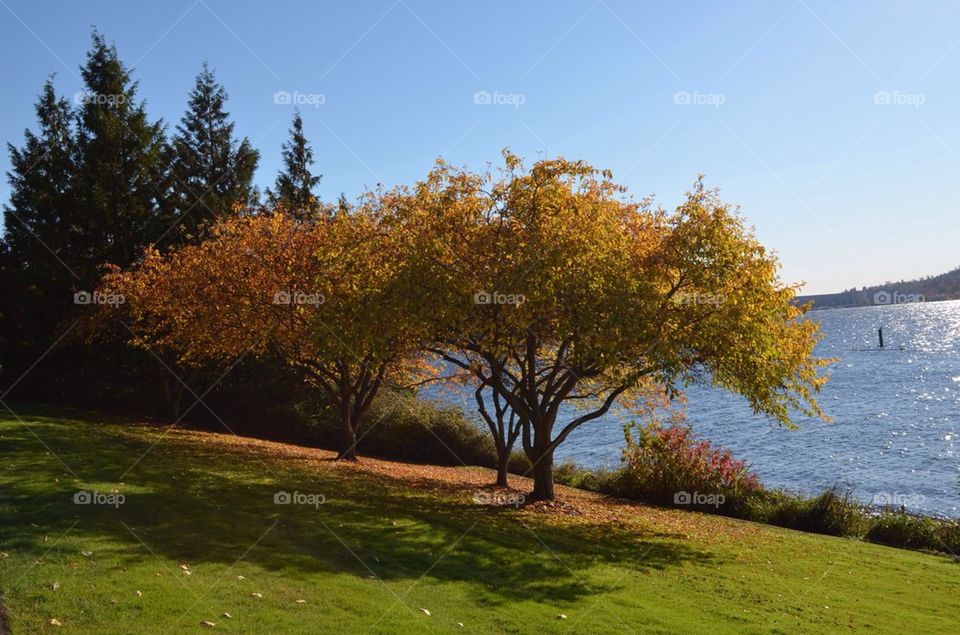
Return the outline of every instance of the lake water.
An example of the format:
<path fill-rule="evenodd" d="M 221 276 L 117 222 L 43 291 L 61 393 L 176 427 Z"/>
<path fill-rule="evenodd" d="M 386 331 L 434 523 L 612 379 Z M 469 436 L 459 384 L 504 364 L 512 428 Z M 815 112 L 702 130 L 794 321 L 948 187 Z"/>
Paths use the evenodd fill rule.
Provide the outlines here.
<path fill-rule="evenodd" d="M 821 357 L 840 358 L 831 368 L 832 377 L 819 396 L 821 406 L 833 419 L 832 424 L 800 417 L 796 431 L 783 428 L 768 418 L 754 415 L 741 397 L 706 387 L 688 389 L 687 420 L 698 436 L 733 450 L 735 456 L 748 462 L 768 487 L 781 487 L 811 495 L 833 486 L 852 491 L 862 502 L 887 499 L 904 503 L 908 510 L 960 518 L 960 301 L 950 301 L 814 311 L 807 315 L 820 322 L 825 337 L 815 351 Z M 623 444 L 623 415 L 612 414 L 576 429 L 557 450 L 558 459 L 569 457 L 586 466 L 617 466 Z M 877 348 L 877 328 L 882 325 L 886 347 Z M 471 395 L 461 401 L 470 414 L 476 408 Z"/>

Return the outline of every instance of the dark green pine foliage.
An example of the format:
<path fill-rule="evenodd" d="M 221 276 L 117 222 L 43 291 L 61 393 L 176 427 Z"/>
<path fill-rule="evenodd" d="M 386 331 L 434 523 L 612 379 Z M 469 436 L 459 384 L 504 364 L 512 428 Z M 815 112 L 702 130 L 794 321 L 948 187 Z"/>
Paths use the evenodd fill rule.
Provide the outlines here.
<path fill-rule="evenodd" d="M 72 111 L 68 102 L 56 96 L 51 77 L 44 85 L 35 109 L 39 132 L 25 131 L 25 141 L 22 148 L 7 144 L 12 170 L 6 174 L 11 188 L 10 205 L 4 208 L 5 240 L 17 267 L 36 280 L 60 281 L 74 279 L 63 259 L 71 260 L 69 247 L 76 232 L 76 208 L 73 202 L 76 167 L 75 160 L 76 144 L 72 124 Z"/>
<path fill-rule="evenodd" d="M 310 171 L 314 160 L 313 152 L 303 132 L 303 124 L 300 112 L 295 112 L 289 139 L 282 145 L 283 168 L 277 176 L 274 191 L 269 191 L 268 195 L 271 205 L 282 208 L 299 220 L 304 221 L 314 220 L 321 214 L 321 206 L 313 190 L 320 182 L 322 175 L 315 175 Z"/>
<path fill-rule="evenodd" d="M 150 123 L 143 102 L 136 101 L 137 84 L 120 60 L 114 46 L 107 44 L 103 36 L 95 31 L 85 66 L 80 69 L 86 89 L 78 112 L 78 166 L 77 203 L 81 212 L 79 244 L 74 255 L 81 264 L 80 276 L 88 289 L 98 281 L 101 263 L 109 262 L 125 268 L 140 256 L 144 247 L 152 244 L 161 237 L 171 221 L 171 214 L 164 204 L 167 195 L 168 171 L 165 167 L 165 142 L 163 122 Z"/>
<path fill-rule="evenodd" d="M 18 148 L 8 143 L 11 168 L 7 175 L 11 190 L 9 206 L 4 206 L 4 236 L 0 256 L 1 299 L 0 354 L 8 372 L 17 367 L 17 357 L 25 363 L 36 358 L 36 348 L 48 345 L 47 339 L 72 303 L 72 289 L 78 284 L 80 268 L 74 254 L 79 239 L 78 214 L 73 186 L 76 179 L 76 141 L 73 129 L 73 113 L 69 103 L 56 95 L 51 78 L 44 85 L 35 109 L 38 124 L 36 133 L 26 129 L 24 145 Z"/>
<path fill-rule="evenodd" d="M 212 224 L 234 213 L 236 207 L 250 205 L 254 197 L 252 181 L 260 155 L 251 145 L 247 138 L 237 141 L 233 136 L 234 126 L 224 108 L 228 95 L 205 62 L 201 73 L 197 76 L 195 86 L 189 96 L 188 109 L 177 128 L 177 133 L 171 145 L 171 202 L 178 224 L 165 239 L 174 238 L 178 243 L 202 239 Z"/>

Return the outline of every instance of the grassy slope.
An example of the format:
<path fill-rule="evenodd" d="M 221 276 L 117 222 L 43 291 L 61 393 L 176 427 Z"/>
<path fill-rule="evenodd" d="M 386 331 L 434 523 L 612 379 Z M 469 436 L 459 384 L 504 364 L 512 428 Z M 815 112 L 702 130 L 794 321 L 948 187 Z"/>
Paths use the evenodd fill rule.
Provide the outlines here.
<path fill-rule="evenodd" d="M 276 444 L 236 442 L 225 436 L 161 432 L 154 428 L 71 418 L 52 410 L 15 407 L 22 421 L 8 414 L 0 417 L 0 552 L 0 582 L 15 633 L 53 632 L 152 633 L 200 631 L 205 619 L 224 632 L 626 632 L 813 632 L 871 628 L 886 632 L 960 632 L 960 566 L 946 558 L 691 513 L 635 506 L 617 507 L 619 520 L 591 513 L 573 517 L 476 505 L 472 500 L 473 488 L 411 480 L 409 467 L 397 466 L 378 475 L 343 466 Z M 79 488 L 104 492 L 117 488 L 127 497 L 120 508 L 74 505 L 70 497 Z M 276 490 L 323 493 L 327 502 L 319 507 L 274 505 Z M 447 471 L 486 481 L 488 472 L 467 468 Z M 560 497 L 580 497 L 590 510 L 588 495 L 559 488 Z"/>

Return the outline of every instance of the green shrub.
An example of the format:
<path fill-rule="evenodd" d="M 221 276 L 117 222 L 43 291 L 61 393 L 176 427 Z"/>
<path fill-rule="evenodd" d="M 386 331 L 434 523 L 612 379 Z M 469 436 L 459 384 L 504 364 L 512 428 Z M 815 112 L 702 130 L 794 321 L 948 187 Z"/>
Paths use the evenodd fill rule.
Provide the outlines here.
<path fill-rule="evenodd" d="M 783 492 L 768 492 L 765 496 L 766 500 L 750 505 L 754 517 L 750 519 L 788 528 L 815 533 L 837 536 L 854 537 L 862 536 L 868 522 L 864 509 L 849 493 L 841 494 L 831 489 L 811 499 L 806 499 Z"/>
<path fill-rule="evenodd" d="M 596 469 L 589 469 L 578 466 L 569 458 L 554 467 L 554 479 L 557 483 L 584 490 L 618 496 L 620 495 L 616 483 L 622 477 L 621 470 L 609 470 L 604 468 Z"/>
<path fill-rule="evenodd" d="M 361 424 L 358 433 L 358 452 L 365 454 L 414 462 L 444 465 L 482 465 L 491 467 L 496 465 L 496 453 L 490 436 L 467 418 L 461 409 L 454 407 L 442 407 L 432 402 L 419 399 L 411 393 L 384 391 L 376 400 Z"/>
<path fill-rule="evenodd" d="M 940 541 L 941 545 L 939 550 L 945 550 L 960 562 L 960 520 L 953 520 L 951 521 L 942 521 L 940 531 Z"/>
<path fill-rule="evenodd" d="M 754 521 L 788 527 L 792 527 L 798 524 L 798 519 L 802 516 L 805 503 L 805 499 L 781 490 L 765 490 L 748 498 L 743 508 L 743 518 Z"/>
<path fill-rule="evenodd" d="M 419 399 L 410 391 L 382 390 L 359 426 L 357 450 L 358 454 L 412 462 L 454 466 L 463 464 L 496 467 L 495 447 L 489 433 L 475 425 L 458 407 L 444 407 L 430 401 Z M 312 438 L 320 446 L 335 448 L 339 437 L 339 423 L 335 413 L 321 406 L 313 419 Z"/>
<path fill-rule="evenodd" d="M 593 488 L 584 486 L 584 481 L 593 475 L 591 470 L 577 466 L 575 462 L 569 458 L 554 466 L 554 479 L 556 483 L 565 485 L 571 487 L 593 491 Z"/>
<path fill-rule="evenodd" d="M 949 539 L 948 533 L 951 523 L 939 523 L 933 519 L 915 516 L 901 512 L 886 512 L 874 520 L 864 536 L 867 540 L 891 546 L 942 551 L 947 547 L 945 539 Z"/>
<path fill-rule="evenodd" d="M 532 476 L 532 463 L 525 453 L 521 450 L 514 450 L 511 454 L 508 466 L 508 471 L 513 474 L 524 476 Z M 489 467 L 496 467 L 495 463 L 491 465 L 483 464 Z"/>

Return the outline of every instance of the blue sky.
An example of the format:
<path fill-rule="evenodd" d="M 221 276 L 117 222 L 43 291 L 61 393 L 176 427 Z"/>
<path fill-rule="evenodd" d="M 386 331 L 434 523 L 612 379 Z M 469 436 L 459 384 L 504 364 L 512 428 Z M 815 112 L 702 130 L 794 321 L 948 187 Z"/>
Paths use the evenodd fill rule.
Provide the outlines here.
<path fill-rule="evenodd" d="M 251 2 L 208 0 L 153 3 L 0 1 L 0 54 L 4 98 L 0 102 L 0 139 L 20 144 L 24 127 L 33 126 L 33 103 L 47 74 L 55 71 L 58 91 L 71 97 L 81 86 L 78 75 L 95 24 L 134 68 L 151 117 L 176 124 L 201 63 L 207 59 L 230 94 L 229 108 L 238 130 L 262 151 L 257 183 L 272 184 L 294 105 L 273 103 L 281 90 L 302 101 L 301 109 L 323 179 L 318 193 L 331 200 L 343 192 L 352 197 L 368 185 L 408 183 L 424 175 L 437 156 L 480 169 L 506 146 L 529 159 L 560 154 L 606 167 L 637 196 L 654 194 L 663 206 L 675 206 L 699 172 L 741 209 L 764 243 L 780 253 L 784 280 L 807 282 L 806 292 L 830 292 L 851 286 L 943 272 L 960 265 L 960 217 L 953 188 L 960 165 L 960 2 L 821 2 L 812 0 L 640 3 L 615 0 L 443 2 L 384 0 L 364 2 Z M 7 202 L 10 188 L 2 184 L 0 198 Z M 10 168 L 4 152 L 0 168 Z"/>

